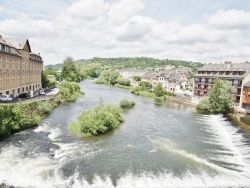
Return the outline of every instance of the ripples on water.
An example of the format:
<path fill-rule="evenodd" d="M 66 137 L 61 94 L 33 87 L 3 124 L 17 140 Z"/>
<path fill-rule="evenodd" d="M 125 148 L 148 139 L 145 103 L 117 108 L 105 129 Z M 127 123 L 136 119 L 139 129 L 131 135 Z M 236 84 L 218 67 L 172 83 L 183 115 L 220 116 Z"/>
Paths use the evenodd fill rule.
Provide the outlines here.
<path fill-rule="evenodd" d="M 187 107 L 171 103 L 159 105 L 154 105 L 154 100 L 133 95 L 125 90 L 83 82 L 82 87 L 86 95 L 75 103 L 61 105 L 36 128 L 27 130 L 17 134 L 0 143 L 0 183 L 4 183 L 18 187 L 117 187 L 250 187 L 250 156 L 249 133 L 236 126 L 221 115 L 206 115 L 198 114 L 191 109 Z M 123 113 L 125 120 L 121 127 L 110 133 L 95 138 L 81 139 L 72 137 L 67 128 L 67 124 L 76 119 L 83 109 L 88 109 L 98 104 L 101 97 L 104 102 L 118 104 L 120 100 L 127 99 L 136 101 L 136 107 L 130 111 Z"/>

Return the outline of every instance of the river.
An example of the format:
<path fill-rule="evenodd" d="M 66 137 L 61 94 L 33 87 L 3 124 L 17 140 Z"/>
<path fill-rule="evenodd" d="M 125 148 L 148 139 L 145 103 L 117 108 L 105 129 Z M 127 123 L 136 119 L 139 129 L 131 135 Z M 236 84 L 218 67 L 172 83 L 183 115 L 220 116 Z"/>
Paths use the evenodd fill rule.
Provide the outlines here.
<path fill-rule="evenodd" d="M 199 114 L 193 108 L 169 102 L 165 103 L 159 103 L 153 99 L 134 95 L 123 89 L 95 84 L 91 81 L 84 81 L 80 83 L 85 96 L 80 98 L 74 103 L 61 104 L 47 117 L 42 120 L 38 127 L 32 128 L 13 135 L 0 143 L 0 182 L 17 187 L 61 188 L 68 187 L 169 187 L 250 187 L 250 133 L 243 128 L 236 125 L 221 115 L 211 115 Z M 109 103 L 118 104 L 123 99 L 128 99 L 136 102 L 135 108 L 122 113 L 125 121 L 119 128 L 105 135 L 92 138 L 77 138 L 71 135 L 67 127 L 70 122 L 74 121 L 83 110 L 89 109 L 101 103 Z"/>

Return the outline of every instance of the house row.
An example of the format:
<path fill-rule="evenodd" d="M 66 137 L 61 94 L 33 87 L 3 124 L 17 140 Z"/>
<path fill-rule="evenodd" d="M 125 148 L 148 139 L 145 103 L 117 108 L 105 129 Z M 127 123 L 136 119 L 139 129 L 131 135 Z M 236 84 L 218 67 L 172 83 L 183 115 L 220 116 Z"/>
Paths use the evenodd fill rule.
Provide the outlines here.
<path fill-rule="evenodd" d="M 204 96 L 208 94 L 213 86 L 215 77 L 216 78 L 218 78 L 229 81 L 231 82 L 234 89 L 233 95 L 232 95 L 235 105 L 240 107 L 244 107 L 250 104 L 250 63 L 247 62 L 234 64 L 231 62 L 223 62 L 225 63 L 217 64 L 210 64 L 212 63 L 207 64 L 200 69 L 198 71 L 194 78 L 193 99 L 197 104 L 199 100 L 199 99 Z"/>
<path fill-rule="evenodd" d="M 129 69 L 123 69 L 119 70 L 120 75 L 123 77 L 131 80 L 131 85 L 135 85 L 134 86 L 138 85 L 138 82 L 134 81 L 133 77 L 137 76 L 141 77 L 141 81 L 144 82 L 149 82 L 154 87 L 158 84 L 160 83 L 166 91 L 169 91 L 175 93 L 181 93 L 184 91 L 193 89 L 192 88 L 192 79 L 190 79 L 189 74 L 189 70 L 188 70 L 183 67 L 181 67 L 180 71 L 179 69 L 175 70 L 175 68 L 170 66 L 166 66 L 165 69 L 159 72 L 150 72 L 145 70 Z"/>
<path fill-rule="evenodd" d="M 0 93 L 17 95 L 25 92 L 37 90 L 41 87 L 41 72 L 43 69 L 43 62 L 42 58 L 39 53 L 37 54 L 32 51 L 28 39 L 24 39 L 9 37 L 4 37 L 0 34 Z"/>

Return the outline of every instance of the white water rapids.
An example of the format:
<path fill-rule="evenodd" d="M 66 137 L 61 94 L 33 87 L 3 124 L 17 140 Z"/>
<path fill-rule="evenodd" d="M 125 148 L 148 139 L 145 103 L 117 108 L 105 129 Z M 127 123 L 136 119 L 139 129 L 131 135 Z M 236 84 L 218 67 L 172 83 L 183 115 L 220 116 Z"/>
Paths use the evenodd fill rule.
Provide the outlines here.
<path fill-rule="evenodd" d="M 124 97 L 136 100 L 136 108 L 124 114 L 125 122 L 121 127 L 109 134 L 93 139 L 83 139 L 75 138 L 68 132 L 67 124 L 77 117 L 84 103 L 88 104 L 88 108 L 92 105 L 91 100 L 98 100 L 93 98 L 94 93 L 87 95 L 76 103 L 59 107 L 36 128 L 27 130 L 14 135 L 4 141 L 0 142 L 0 183 L 16 187 L 52 188 L 119 187 L 123 188 L 134 187 L 250 187 L 250 133 L 236 126 L 221 115 L 203 115 L 192 112 L 189 108 L 177 109 L 171 106 L 154 105 L 152 99 L 147 99 L 131 95 L 121 90 L 116 88 L 110 88 L 103 97 L 104 100 L 109 97 L 110 92 L 118 92 L 118 97 L 112 100 L 118 101 Z M 93 86 L 87 83 L 85 86 L 86 92 L 92 87 L 97 90 L 102 87 L 101 93 L 107 86 Z M 54 120 L 60 115 L 65 118 Z"/>

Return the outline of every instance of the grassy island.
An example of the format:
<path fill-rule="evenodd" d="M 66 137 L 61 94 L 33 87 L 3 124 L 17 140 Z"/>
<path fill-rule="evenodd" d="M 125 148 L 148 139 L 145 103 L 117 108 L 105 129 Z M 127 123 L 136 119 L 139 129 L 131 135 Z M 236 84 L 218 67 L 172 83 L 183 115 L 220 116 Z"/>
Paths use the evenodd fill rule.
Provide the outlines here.
<path fill-rule="evenodd" d="M 135 106 L 135 102 L 134 101 L 130 101 L 126 99 L 122 100 L 120 103 L 120 107 L 123 109 L 129 109 L 134 107 Z"/>
<path fill-rule="evenodd" d="M 82 137 L 95 136 L 101 134 L 103 134 L 118 127 L 123 121 L 123 119 L 121 115 L 122 109 L 118 106 L 110 104 L 106 105 L 100 105 L 92 109 L 82 112 L 82 114 L 77 117 L 78 121 L 70 123 L 69 125 L 69 129 L 72 133 L 74 135 Z"/>

